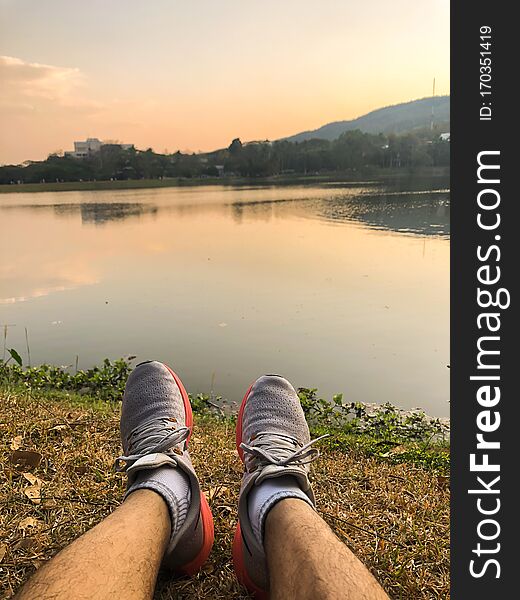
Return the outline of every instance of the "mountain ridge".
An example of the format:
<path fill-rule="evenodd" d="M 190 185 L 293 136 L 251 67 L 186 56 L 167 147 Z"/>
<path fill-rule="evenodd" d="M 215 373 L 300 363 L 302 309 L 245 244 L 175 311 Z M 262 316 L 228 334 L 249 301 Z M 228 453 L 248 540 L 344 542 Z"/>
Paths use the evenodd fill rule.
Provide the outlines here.
<path fill-rule="evenodd" d="M 336 121 L 328 123 L 316 129 L 301 132 L 281 139 L 292 142 L 299 142 L 315 138 L 332 141 L 345 132 L 360 128 L 361 132 L 377 134 L 402 133 L 423 127 L 429 127 L 431 122 L 431 111 L 433 105 L 434 113 L 434 123 L 450 123 L 450 95 L 427 97 L 384 107 L 371 111 L 366 114 L 351 120 Z"/>

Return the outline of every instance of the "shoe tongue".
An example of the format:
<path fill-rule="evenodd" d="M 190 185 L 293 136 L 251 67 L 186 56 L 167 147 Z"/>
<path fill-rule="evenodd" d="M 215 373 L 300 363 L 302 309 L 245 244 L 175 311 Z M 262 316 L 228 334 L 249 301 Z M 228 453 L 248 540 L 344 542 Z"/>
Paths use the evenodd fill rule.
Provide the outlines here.
<path fill-rule="evenodd" d="M 141 470 L 150 469 L 154 469 L 166 465 L 177 466 L 177 461 L 171 457 L 163 453 L 150 453 L 152 454 L 145 455 L 136 460 L 130 467 L 126 469 L 127 474 L 134 473 Z"/>
<path fill-rule="evenodd" d="M 302 491 L 306 492 L 311 487 L 306 473 L 300 468 L 293 466 L 267 465 L 262 470 L 255 482 L 256 486 L 266 479 L 285 476 L 291 476 L 295 477 Z"/>

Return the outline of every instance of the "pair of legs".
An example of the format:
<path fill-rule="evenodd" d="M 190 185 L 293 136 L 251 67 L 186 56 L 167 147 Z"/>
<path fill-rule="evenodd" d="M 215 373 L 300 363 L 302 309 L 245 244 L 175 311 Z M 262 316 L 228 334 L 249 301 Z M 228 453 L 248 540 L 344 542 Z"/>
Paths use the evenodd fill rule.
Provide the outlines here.
<path fill-rule="evenodd" d="M 102 522 L 68 546 L 37 572 L 16 597 L 22 600 L 99 599 L 134 600 L 152 597 L 160 565 L 170 534 L 169 514 L 165 503 L 159 495 L 149 490 L 138 490 Z M 266 519 L 265 544 L 271 580 L 271 598 L 276 599 L 295 599 L 382 600 L 388 598 L 371 574 L 347 547 L 339 541 L 323 520 L 305 502 L 289 498 L 276 504 Z"/>
<path fill-rule="evenodd" d="M 191 409 L 184 387 L 173 371 L 161 363 L 151 362 L 137 367 L 130 377 L 123 401 L 121 426 L 129 483 L 125 502 L 103 521 L 64 549 L 33 576 L 17 595 L 20 600 L 100 599 L 129 600 L 151 598 L 161 564 L 192 575 L 207 557 L 213 538 L 211 514 L 203 498 L 199 501 L 200 488 L 189 458 L 188 443 L 192 425 Z M 388 597 L 368 570 L 336 536 L 314 510 L 314 498 L 307 476 L 310 462 L 317 458 L 296 393 L 289 382 L 278 376 L 265 376 L 253 384 L 244 397 L 237 424 L 237 448 L 245 467 L 239 510 L 240 526 L 237 530 L 233 551 L 237 577 L 261 597 L 292 599 L 384 600 Z"/>

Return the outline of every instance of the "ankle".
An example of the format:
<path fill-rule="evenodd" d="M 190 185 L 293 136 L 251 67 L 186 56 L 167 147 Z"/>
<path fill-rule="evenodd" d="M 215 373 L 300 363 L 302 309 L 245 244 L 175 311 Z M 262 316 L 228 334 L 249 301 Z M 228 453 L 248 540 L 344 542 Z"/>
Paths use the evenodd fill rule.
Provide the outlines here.
<path fill-rule="evenodd" d="M 308 510 L 313 510 L 312 502 L 306 494 L 301 490 L 295 477 L 289 476 L 284 476 L 264 480 L 261 484 L 253 486 L 248 497 L 248 509 L 249 517 L 254 534 L 259 544 L 263 547 L 264 541 L 266 523 L 273 510 L 281 511 L 285 511 L 288 505 L 285 502 L 295 502 L 307 507 Z"/>
<path fill-rule="evenodd" d="M 171 528 L 171 539 L 179 531 L 185 521 L 191 500 L 191 490 L 188 476 L 180 469 L 167 466 L 154 469 L 148 469 L 138 472 L 134 480 L 125 495 L 125 500 L 130 497 L 140 492 L 152 492 L 160 497 L 166 505 L 168 512 Z"/>

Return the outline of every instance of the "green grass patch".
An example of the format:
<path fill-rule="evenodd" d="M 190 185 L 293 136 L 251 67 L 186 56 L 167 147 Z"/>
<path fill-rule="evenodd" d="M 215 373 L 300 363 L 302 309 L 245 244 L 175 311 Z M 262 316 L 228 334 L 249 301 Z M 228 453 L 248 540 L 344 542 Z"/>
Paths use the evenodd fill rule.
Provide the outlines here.
<path fill-rule="evenodd" d="M 447 475 L 450 467 L 449 456 L 448 428 L 445 423 L 419 412 L 404 413 L 392 405 L 371 406 L 345 401 L 342 394 L 334 395 L 330 400 L 320 397 L 316 389 L 299 387 L 298 394 L 313 436 L 329 435 L 321 444 L 331 449 L 346 452 L 359 452 L 390 464 L 406 463 Z M 132 369 L 131 358 L 112 361 L 105 359 L 102 364 L 87 370 L 79 370 L 72 372 L 66 368 L 44 364 L 36 367 L 23 367 L 21 358 L 15 350 L 11 348 L 8 361 L 0 361 L 0 386 L 4 391 L 12 390 L 16 393 L 30 392 L 43 400 L 63 401 L 72 406 L 94 408 L 98 411 L 106 412 L 111 404 L 118 403 L 122 397 L 127 378 Z M 190 396 L 193 411 L 200 418 L 234 423 L 235 415 L 226 413 L 220 407 L 222 398 L 200 393 Z"/>
<path fill-rule="evenodd" d="M 125 478 L 113 469 L 114 459 L 121 454 L 119 431 L 120 402 L 131 367 L 129 360 L 106 361 L 86 371 L 45 365 L 24 368 L 19 354 L 14 349 L 6 350 L 8 361 L 0 361 L 0 420 L 3 438 L 0 447 L 0 493 L 1 569 L 0 596 L 10 597 L 39 567 L 71 541 L 100 521 L 119 505 L 124 494 Z M 319 442 L 321 457 L 312 466 L 311 476 L 316 494 L 318 512 L 336 533 L 377 576 L 391 597 L 428 600 L 449 598 L 449 449 L 441 423 L 420 413 L 404 413 L 389 405 L 375 407 L 345 401 L 340 394 L 330 399 L 320 398 L 316 389 L 299 388 L 299 397 L 313 436 L 329 435 Z M 237 520 L 236 510 L 243 468 L 235 449 L 235 416 L 220 409 L 221 398 L 199 393 L 190 397 L 196 417 L 189 450 L 215 521 L 215 544 L 207 564 L 198 576 L 188 580 L 160 579 L 154 596 L 155 600 L 178 598 L 243 600 L 248 597 L 234 578 L 230 550 Z M 38 482 L 38 498 L 26 495 L 33 476 Z M 16 455 L 22 452 L 33 460 L 18 468 Z M 33 524 L 27 532 L 27 518 Z"/>

